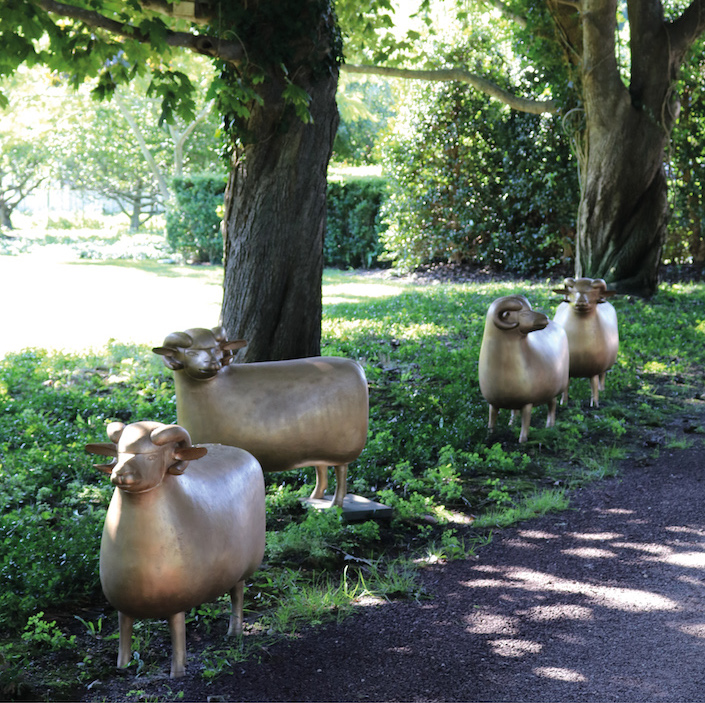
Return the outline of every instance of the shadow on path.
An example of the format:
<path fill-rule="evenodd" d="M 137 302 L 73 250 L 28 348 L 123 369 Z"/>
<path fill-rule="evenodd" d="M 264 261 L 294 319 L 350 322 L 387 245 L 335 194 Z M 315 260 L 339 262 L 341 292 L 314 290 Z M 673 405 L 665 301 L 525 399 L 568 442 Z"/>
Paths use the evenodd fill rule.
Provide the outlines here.
<path fill-rule="evenodd" d="M 705 487 L 702 449 L 664 453 L 652 467 L 626 466 L 622 476 L 578 492 L 571 502 L 571 510 L 496 533 L 494 540 L 477 558 L 428 568 L 424 578 L 432 600 L 374 606 L 344 623 L 306 632 L 293 642 L 273 646 L 268 659 L 240 664 L 236 673 L 213 684 L 213 693 L 225 700 L 380 701 L 705 701 Z"/>

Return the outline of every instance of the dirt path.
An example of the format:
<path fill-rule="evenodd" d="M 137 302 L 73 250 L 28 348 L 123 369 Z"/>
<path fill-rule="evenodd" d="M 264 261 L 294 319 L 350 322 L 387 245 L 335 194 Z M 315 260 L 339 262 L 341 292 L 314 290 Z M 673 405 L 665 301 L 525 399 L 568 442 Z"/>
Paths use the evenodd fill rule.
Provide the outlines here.
<path fill-rule="evenodd" d="M 254 701 L 705 701 L 705 448 L 696 434 L 693 449 L 665 451 L 650 465 L 625 464 L 620 478 L 607 480 L 574 494 L 570 510 L 496 533 L 494 541 L 473 559 L 430 567 L 423 576 L 430 599 L 371 606 L 342 623 L 304 632 L 297 640 L 272 646 L 262 660 L 237 664 L 233 673 L 207 687 L 198 674 L 168 684 L 174 697 L 182 690 L 185 700 Z M 168 682 L 131 680 L 124 687 L 162 695 Z M 106 695 L 98 687 L 93 696 Z"/>

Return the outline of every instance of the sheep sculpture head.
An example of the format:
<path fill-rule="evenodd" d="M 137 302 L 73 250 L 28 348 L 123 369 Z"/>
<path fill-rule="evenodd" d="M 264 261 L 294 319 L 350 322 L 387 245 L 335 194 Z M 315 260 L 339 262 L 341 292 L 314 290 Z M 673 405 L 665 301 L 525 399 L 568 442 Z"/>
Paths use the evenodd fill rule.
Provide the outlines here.
<path fill-rule="evenodd" d="M 586 315 L 592 313 L 598 304 L 606 302 L 608 298 L 616 294 L 616 292 L 611 290 L 607 290 L 606 283 L 603 279 L 580 278 L 576 279 L 572 278 L 565 278 L 563 288 L 556 288 L 553 292 L 564 295 L 564 301 L 570 304 L 576 313 Z"/>
<path fill-rule="evenodd" d="M 107 433 L 112 442 L 90 444 L 86 445 L 86 451 L 93 454 L 114 457 L 117 461 L 95 466 L 102 472 L 110 475 L 111 482 L 115 487 L 130 493 L 142 493 L 153 489 L 160 485 L 166 474 L 179 475 L 184 473 L 189 461 L 203 457 L 207 452 L 206 448 L 192 446 L 190 436 L 184 428 L 177 425 L 164 425 L 160 423 L 144 421 L 125 426 L 121 421 L 108 424 Z"/>
<path fill-rule="evenodd" d="M 518 333 L 525 335 L 546 328 L 549 323 L 549 317 L 543 313 L 533 310 L 528 300 L 524 296 L 514 295 L 497 299 L 490 306 L 487 313 L 487 322 L 492 324 L 503 332 L 515 329 Z"/>
<path fill-rule="evenodd" d="M 233 360 L 235 352 L 248 344 L 245 340 L 236 340 L 228 341 L 223 327 L 216 327 L 211 329 L 201 328 L 193 328 L 180 332 L 171 333 L 166 337 L 162 346 L 153 348 L 153 352 L 161 356 L 165 365 L 173 371 L 183 370 L 185 374 L 197 380 L 207 380 L 216 376 L 219 371 Z"/>

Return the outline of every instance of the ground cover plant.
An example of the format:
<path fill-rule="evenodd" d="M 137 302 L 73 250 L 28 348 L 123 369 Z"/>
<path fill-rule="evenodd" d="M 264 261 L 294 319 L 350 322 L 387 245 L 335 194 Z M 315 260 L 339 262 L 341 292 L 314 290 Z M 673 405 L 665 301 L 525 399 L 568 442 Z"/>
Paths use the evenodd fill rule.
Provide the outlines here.
<path fill-rule="evenodd" d="M 487 408 L 477 385 L 477 362 L 486 308 L 497 296 L 524 293 L 536 308 L 551 314 L 560 300 L 551 281 L 511 281 L 432 285 L 400 283 L 367 276 L 328 272 L 323 286 L 337 294 L 326 296 L 322 353 L 356 358 L 363 364 L 370 386 L 370 427 L 366 449 L 350 469 L 350 490 L 394 507 L 392 522 L 345 523 L 337 512 L 307 512 L 299 499 L 312 491 L 313 470 L 267 475 L 268 542 L 264 565 L 246 589 L 247 624 L 245 636 L 230 643 L 222 637 L 228 626 L 225 599 L 196 608 L 187 616 L 189 648 L 198 648 L 198 675 L 211 682 L 244 657 L 261 657 L 273 639 L 292 636 L 301 628 L 350 615 L 355 603 L 369 599 L 424 598 L 416 573 L 427 562 L 465 557 L 503 525 L 569 505 L 571 488 L 617 471 L 619 458 L 639 452 L 648 460 L 668 446 L 668 428 L 677 423 L 695 436 L 705 431 L 691 406 L 705 398 L 705 284 L 667 283 L 653 299 L 615 298 L 621 333 L 620 357 L 608 377 L 600 408 L 589 408 L 589 382 L 573 380 L 569 404 L 558 408 L 556 428 L 544 429 L 545 408 L 535 408 L 529 442 L 518 445 L 518 427 L 507 426 L 508 412 L 502 412 L 495 433 L 486 432 Z M 98 556 L 103 517 L 112 488 L 82 449 L 86 442 L 105 441 L 106 422 L 146 420 L 176 421 L 172 375 L 148 347 L 111 344 L 105 349 L 85 354 L 65 354 L 36 349 L 8 355 L 0 362 L 0 573 L 0 687 L 4 698 L 70 699 L 93 684 L 99 701 L 102 682 L 115 677 L 116 616 L 103 600 L 98 579 Z M 136 627 L 135 658 L 128 670 L 130 699 L 140 699 L 140 681 L 167 669 L 168 633 L 163 622 L 143 622 Z M 359 294 L 374 285 L 375 297 Z M 164 698 L 178 697 L 165 689 Z"/>

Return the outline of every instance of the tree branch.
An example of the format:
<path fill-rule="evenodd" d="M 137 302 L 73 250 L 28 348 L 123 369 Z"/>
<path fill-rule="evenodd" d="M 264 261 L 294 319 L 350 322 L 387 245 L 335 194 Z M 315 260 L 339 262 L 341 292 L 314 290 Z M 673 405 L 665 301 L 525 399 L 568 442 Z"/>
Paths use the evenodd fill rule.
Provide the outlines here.
<path fill-rule="evenodd" d="M 135 26 L 113 20 L 95 11 L 89 10 L 53 0 L 34 0 L 35 4 L 47 12 L 77 20 L 94 29 L 103 29 L 117 36 L 147 44 L 151 43 L 150 35 L 141 31 Z M 245 50 L 240 42 L 225 41 L 209 35 L 167 30 L 166 35 L 166 41 L 167 45 L 180 48 L 184 48 L 193 52 L 221 59 L 234 65 L 239 65 L 245 57 Z"/>
<path fill-rule="evenodd" d="M 206 3 L 182 0 L 181 2 L 173 3 L 162 0 L 141 0 L 140 3 L 143 8 L 164 14 L 175 19 L 184 19 L 199 24 L 206 24 L 210 22 L 211 18 L 210 13 L 206 13 L 206 9 L 210 9 Z"/>
<path fill-rule="evenodd" d="M 523 98 L 506 91 L 490 81 L 462 69 L 417 70 L 367 65 L 360 65 L 342 64 L 341 70 L 348 73 L 385 76 L 406 79 L 442 82 L 463 82 L 471 85 L 482 93 L 499 100 L 517 111 L 535 114 L 557 114 L 559 110 L 554 101 L 550 100 L 542 101 Z"/>
<path fill-rule="evenodd" d="M 667 26 L 672 49 L 679 58 L 679 63 L 695 41 L 705 30 L 705 0 L 693 0 L 690 4 L 679 17 Z"/>

